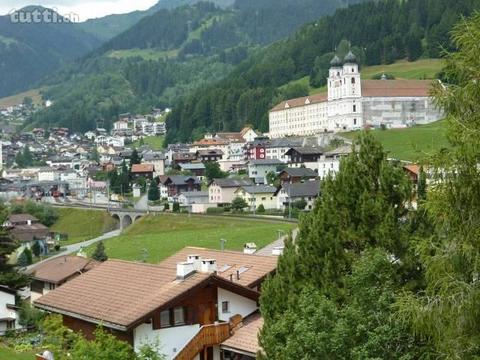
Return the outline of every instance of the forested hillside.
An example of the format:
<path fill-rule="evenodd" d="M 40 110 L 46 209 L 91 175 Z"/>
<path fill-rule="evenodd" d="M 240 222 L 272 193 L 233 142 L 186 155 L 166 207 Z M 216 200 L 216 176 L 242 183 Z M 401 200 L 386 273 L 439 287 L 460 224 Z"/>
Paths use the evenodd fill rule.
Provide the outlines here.
<path fill-rule="evenodd" d="M 268 110 L 276 103 L 288 97 L 305 95 L 306 89 L 298 88 L 278 90 L 279 86 L 308 75 L 317 87 L 325 79 L 333 49 L 344 39 L 350 41 L 357 56 L 365 64 L 391 63 L 397 59 L 407 58 L 413 61 L 421 56 L 436 58 L 440 56 L 442 47 L 446 49 L 452 49 L 448 35 L 454 25 L 462 15 L 469 15 L 476 9 L 480 9 L 480 2 L 476 0 L 461 0 L 454 2 L 447 0 L 412 0 L 400 2 L 396 0 L 384 0 L 356 5 L 345 9 L 337 10 L 333 16 L 324 17 L 315 22 L 304 27 L 288 40 L 274 44 L 258 52 L 237 67 L 230 76 L 219 83 L 201 89 L 179 103 L 167 121 L 169 132 L 167 138 L 168 142 L 191 140 L 193 135 L 208 131 L 223 131 L 238 130 L 246 123 L 252 124 L 263 131 L 268 131 Z"/>
<path fill-rule="evenodd" d="M 48 73 L 53 71 L 76 58 L 85 55 L 99 45 L 99 41 L 93 36 L 85 33 L 69 23 L 18 23 L 12 22 L 10 16 L 0 16 L 0 98 L 25 89 L 38 81 Z M 37 7 L 30 7 L 27 11 L 33 11 Z"/>
<path fill-rule="evenodd" d="M 51 126 L 55 125 L 74 126 L 74 130 L 85 131 L 100 121 L 108 128 L 121 111 L 147 111 L 153 106 L 174 106 L 179 99 L 224 77 L 238 64 L 244 60 L 262 44 L 289 34 L 306 21 L 331 12 L 338 7 L 365 0 L 328 0 L 317 3 L 310 0 L 286 0 L 278 2 L 267 0 L 252 2 L 238 1 L 230 8 L 222 8 L 210 3 L 200 2 L 192 6 L 173 7 L 183 2 L 169 2 L 171 9 L 161 9 L 152 15 L 145 17 L 130 29 L 112 39 L 89 56 L 50 77 L 44 85 L 51 86 L 43 95 L 54 100 L 54 106 L 30 119 L 28 125 Z M 109 82 L 117 84 L 120 80 L 123 85 L 115 89 L 109 87 Z M 221 0 L 214 3 L 226 6 L 232 2 Z M 166 6 L 167 2 L 162 1 L 155 7 Z M 91 89 L 80 93 L 78 89 Z"/>

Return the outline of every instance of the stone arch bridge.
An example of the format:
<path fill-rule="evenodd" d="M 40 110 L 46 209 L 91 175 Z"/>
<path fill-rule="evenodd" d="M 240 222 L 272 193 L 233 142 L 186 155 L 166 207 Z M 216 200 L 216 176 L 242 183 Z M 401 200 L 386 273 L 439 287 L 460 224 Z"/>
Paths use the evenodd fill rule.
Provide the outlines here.
<path fill-rule="evenodd" d="M 146 214 L 146 212 L 139 211 L 133 210 L 124 210 L 118 209 L 116 210 L 110 210 L 109 213 L 112 217 L 118 220 L 120 225 L 120 229 L 123 230 L 134 223 L 140 218 Z"/>

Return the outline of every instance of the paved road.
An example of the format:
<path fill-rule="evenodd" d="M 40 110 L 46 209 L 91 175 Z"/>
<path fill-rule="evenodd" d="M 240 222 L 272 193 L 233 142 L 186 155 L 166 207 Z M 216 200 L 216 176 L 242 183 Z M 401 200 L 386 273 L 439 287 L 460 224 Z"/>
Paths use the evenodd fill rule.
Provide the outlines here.
<path fill-rule="evenodd" d="M 276 247 L 283 247 L 288 235 L 286 235 L 281 238 L 266 246 L 255 253 L 255 255 L 266 256 L 272 256 L 272 250 Z M 295 240 L 298 234 L 298 228 L 297 228 L 293 230 L 292 235 L 294 240 Z"/>
<path fill-rule="evenodd" d="M 32 270 L 34 268 L 38 265 L 46 261 L 59 257 L 67 255 L 78 252 L 81 248 L 90 246 L 91 245 L 103 240 L 118 236 L 120 235 L 121 231 L 120 229 L 103 234 L 102 236 L 89 240 L 83 242 L 70 245 L 66 246 L 64 251 L 35 264 L 31 265 L 26 268 L 26 271 Z"/>

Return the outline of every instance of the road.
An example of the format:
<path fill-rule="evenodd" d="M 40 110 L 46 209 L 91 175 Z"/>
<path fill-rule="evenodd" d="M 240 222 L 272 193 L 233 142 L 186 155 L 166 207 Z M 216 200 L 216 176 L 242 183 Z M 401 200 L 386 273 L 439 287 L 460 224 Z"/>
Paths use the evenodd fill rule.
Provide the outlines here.
<path fill-rule="evenodd" d="M 279 239 L 259 250 L 255 253 L 255 255 L 266 256 L 272 256 L 272 250 L 277 247 L 282 247 L 285 245 L 285 241 L 289 235 L 285 235 Z M 293 240 L 294 239 L 295 240 L 298 234 L 298 228 L 297 228 L 292 231 Z"/>
<path fill-rule="evenodd" d="M 100 241 L 115 237 L 120 235 L 121 231 L 120 229 L 109 232 L 99 237 L 82 242 L 65 246 L 65 250 L 57 254 L 35 264 L 28 266 L 26 269 L 27 272 L 33 269 L 38 265 L 46 261 L 63 256 L 70 255 L 68 254 L 76 253 L 82 248 L 87 247 Z"/>

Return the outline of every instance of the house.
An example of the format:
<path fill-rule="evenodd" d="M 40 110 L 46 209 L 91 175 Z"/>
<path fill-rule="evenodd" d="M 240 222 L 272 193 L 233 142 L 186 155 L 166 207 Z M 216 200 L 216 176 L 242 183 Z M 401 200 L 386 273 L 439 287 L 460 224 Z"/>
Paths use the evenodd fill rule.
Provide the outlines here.
<path fill-rule="evenodd" d="M 277 208 L 281 210 L 285 210 L 293 203 L 300 200 L 305 200 L 307 203 L 306 210 L 312 210 L 316 199 L 320 194 L 320 181 L 316 180 L 317 181 L 309 181 L 298 183 L 283 183 L 277 190 L 275 194 L 277 198 Z"/>
<path fill-rule="evenodd" d="M 256 359 L 257 353 L 261 351 L 261 348 L 258 341 L 258 337 L 264 323 L 263 318 L 259 312 L 257 312 L 245 318 L 240 326 L 230 338 L 221 343 L 220 348 L 221 354 L 221 358 L 227 360 L 249 360 Z"/>
<path fill-rule="evenodd" d="M 181 170 L 181 171 L 193 173 L 191 174 L 195 176 L 201 180 L 204 178 L 206 169 L 204 164 L 202 163 L 186 163 L 184 164 L 180 164 L 179 166 Z"/>
<path fill-rule="evenodd" d="M 16 291 L 0 284 L 0 335 L 4 335 L 8 331 L 21 330 L 23 327 L 19 323 L 19 318 L 18 309 L 16 305 Z"/>
<path fill-rule="evenodd" d="M 155 165 L 149 164 L 133 164 L 131 170 L 132 177 L 136 179 L 142 177 L 148 179 L 153 179 L 154 171 L 155 171 L 154 166 Z"/>
<path fill-rule="evenodd" d="M 31 296 L 30 298 L 32 302 L 51 291 L 78 276 L 92 269 L 92 268 L 99 263 L 93 260 L 78 256 L 64 256 L 55 258 L 39 264 L 29 271 L 32 280 L 30 286 Z"/>
<path fill-rule="evenodd" d="M 59 181 L 60 179 L 59 174 L 54 168 L 48 167 L 43 167 L 38 171 L 37 178 L 39 182 L 48 181 L 52 182 L 55 181 Z"/>
<path fill-rule="evenodd" d="M 224 204 L 231 203 L 235 197 L 235 193 L 240 187 L 253 185 L 250 180 L 240 179 L 235 179 L 226 178 L 222 179 L 214 179 L 210 182 L 209 187 L 209 199 L 210 203 L 215 204 Z"/>
<path fill-rule="evenodd" d="M 267 175 L 272 172 L 276 174 L 280 167 L 286 166 L 283 162 L 277 159 L 260 159 L 256 160 L 251 160 L 247 163 L 248 171 L 249 178 L 253 180 L 256 184 L 267 184 Z"/>
<path fill-rule="evenodd" d="M 144 152 L 142 159 L 142 163 L 152 164 L 154 167 L 154 177 L 156 177 L 161 176 L 165 174 L 165 156 L 163 153 L 159 152 L 150 151 L 145 153 Z"/>
<path fill-rule="evenodd" d="M 416 164 L 409 164 L 403 166 L 403 169 L 406 174 L 407 175 L 414 186 L 417 186 L 421 170 L 420 166 Z"/>
<path fill-rule="evenodd" d="M 39 222 L 37 218 L 28 214 L 11 214 L 8 218 L 4 225 L 4 227 L 8 228 L 13 239 L 17 240 L 22 243 L 22 247 L 17 250 L 22 252 L 24 247 L 31 247 L 35 242 L 40 241 L 42 247 L 46 250 L 46 239 L 50 232 L 49 228 Z"/>
<path fill-rule="evenodd" d="M 279 175 L 280 182 L 283 183 L 287 182 L 290 183 L 298 183 L 304 181 L 314 180 L 318 178 L 318 174 L 313 170 L 309 168 L 305 168 L 301 167 L 302 168 L 287 168 L 281 171 Z"/>
<path fill-rule="evenodd" d="M 235 192 L 235 196 L 239 197 L 245 200 L 248 205 L 251 211 L 255 211 L 261 204 L 266 209 L 277 209 L 277 200 L 274 195 L 276 191 L 276 187 L 265 185 L 254 185 L 252 186 L 242 186 Z"/>
<path fill-rule="evenodd" d="M 316 162 L 324 154 L 324 150 L 319 147 L 295 147 L 288 150 L 285 155 L 289 156 L 290 162 L 293 166 L 298 167 L 303 164 L 307 162 Z"/>
<path fill-rule="evenodd" d="M 171 164 L 173 167 L 178 166 L 183 163 L 190 163 L 197 160 L 197 156 L 195 153 L 183 152 L 175 152 L 177 153 L 173 153 L 172 158 L 172 164 Z"/>
<path fill-rule="evenodd" d="M 206 150 L 197 150 L 196 155 L 197 159 L 203 162 L 209 162 L 211 161 L 216 162 L 222 159 L 224 155 L 224 151 L 217 149 L 210 149 Z"/>
<path fill-rule="evenodd" d="M 208 204 L 209 202 L 209 193 L 206 191 L 195 191 L 191 192 L 184 192 L 177 196 L 177 202 L 183 206 L 187 207 L 192 205 L 195 204 Z"/>
<path fill-rule="evenodd" d="M 201 191 L 201 184 L 199 180 L 195 177 L 189 176 L 184 176 L 178 175 L 176 176 L 168 176 L 160 179 L 160 183 L 166 188 L 166 193 L 168 197 L 172 197 L 178 195 L 182 193 L 188 192 Z"/>
<path fill-rule="evenodd" d="M 87 339 L 93 339 L 96 326 L 100 324 L 116 337 L 129 343 L 137 350 L 144 344 L 161 344 L 160 352 L 170 359 L 220 358 L 220 344 L 232 336 L 243 320 L 258 311 L 259 290 L 264 279 L 275 271 L 277 264 L 277 257 L 244 254 L 239 252 L 210 250 L 201 248 L 186 248 L 156 265 L 115 260 L 108 260 L 33 302 L 37 308 L 62 315 L 64 324 L 75 332 L 82 331 Z"/>
<path fill-rule="evenodd" d="M 331 151 L 325 153 L 315 162 L 305 162 L 304 164 L 306 167 L 316 171 L 320 179 L 325 179 L 329 174 L 334 176 L 339 170 L 340 166 L 341 159 L 351 153 L 352 150 L 351 145 L 343 145 Z"/>

